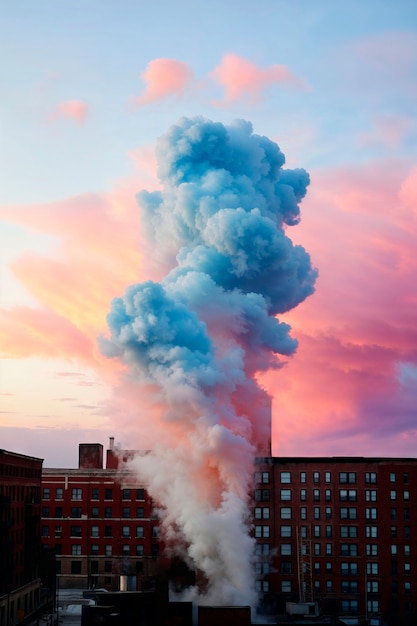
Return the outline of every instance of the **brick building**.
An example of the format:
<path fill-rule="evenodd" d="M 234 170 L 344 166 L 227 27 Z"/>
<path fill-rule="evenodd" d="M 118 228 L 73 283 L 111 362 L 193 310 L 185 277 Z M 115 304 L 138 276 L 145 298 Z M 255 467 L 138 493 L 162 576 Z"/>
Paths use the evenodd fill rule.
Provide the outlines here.
<path fill-rule="evenodd" d="M 76 588 L 104 587 L 119 590 L 120 581 L 132 581 L 135 589 L 141 587 L 141 583 L 156 573 L 159 566 L 158 522 L 153 513 L 153 504 L 145 489 L 132 474 L 118 467 L 118 458 L 111 439 L 107 452 L 105 467 L 103 467 L 103 446 L 99 444 L 79 444 L 79 467 L 75 469 L 44 469 L 42 484 L 42 523 L 41 528 L 42 544 L 56 553 L 58 585 Z"/>
<path fill-rule="evenodd" d="M 417 536 L 415 532 L 417 517 L 417 459 L 340 457 L 304 458 L 265 458 L 257 460 L 254 497 L 254 532 L 256 539 L 258 590 L 264 593 L 265 608 L 275 612 L 285 612 L 285 602 L 318 602 L 321 612 L 347 619 L 349 624 L 365 623 L 380 625 L 380 617 L 392 624 L 417 623 Z"/>
<path fill-rule="evenodd" d="M 42 459 L 32 457 L 0 449 L 0 626 L 12 626 L 20 622 L 39 609 L 41 602 L 39 570 L 41 548 L 40 531 L 40 501 L 42 466 Z"/>

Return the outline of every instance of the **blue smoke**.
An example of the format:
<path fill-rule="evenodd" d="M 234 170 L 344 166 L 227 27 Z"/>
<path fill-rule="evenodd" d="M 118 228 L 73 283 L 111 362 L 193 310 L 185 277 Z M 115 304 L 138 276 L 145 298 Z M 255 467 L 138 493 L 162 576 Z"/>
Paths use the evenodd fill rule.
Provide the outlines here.
<path fill-rule="evenodd" d="M 254 134 L 251 123 L 239 120 L 227 126 L 200 118 L 183 118 L 159 139 L 157 147 L 158 171 L 163 187 L 161 192 L 142 191 L 137 196 L 143 227 L 157 258 L 162 259 L 166 250 L 172 266 L 160 283 L 148 282 L 129 287 L 124 297 L 114 299 L 108 319 L 111 337 L 102 341 L 103 351 L 110 356 L 123 357 L 140 370 L 142 376 L 163 385 L 163 376 L 179 375 L 183 382 L 196 386 L 215 385 L 224 374 L 220 361 L 223 356 L 221 345 L 226 341 L 244 351 L 240 358 L 244 377 L 279 364 L 278 354 L 291 355 L 298 344 L 290 335 L 290 327 L 274 317 L 296 306 L 313 292 L 317 274 L 304 247 L 293 245 L 284 228 L 298 223 L 300 218 L 299 203 L 306 193 L 310 175 L 303 169 L 283 169 L 285 158 L 278 146 L 267 138 Z"/>

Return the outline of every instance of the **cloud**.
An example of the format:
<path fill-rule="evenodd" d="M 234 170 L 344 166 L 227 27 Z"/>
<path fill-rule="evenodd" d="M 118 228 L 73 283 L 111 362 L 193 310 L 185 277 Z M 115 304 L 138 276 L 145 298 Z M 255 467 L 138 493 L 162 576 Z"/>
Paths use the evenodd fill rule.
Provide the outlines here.
<path fill-rule="evenodd" d="M 265 68 L 259 67 L 247 60 L 235 54 L 226 54 L 220 63 L 209 76 L 224 88 L 225 92 L 223 103 L 228 104 L 244 99 L 248 100 L 250 104 L 254 104 L 262 100 L 263 92 L 268 88 L 275 85 L 287 88 L 293 88 L 304 89 L 308 88 L 307 84 L 301 79 L 294 75 L 286 66 L 275 64 Z"/>
<path fill-rule="evenodd" d="M 146 84 L 144 92 L 141 96 L 134 98 L 134 102 L 137 107 L 160 101 L 170 97 L 175 97 L 179 99 L 183 97 L 193 81 L 193 74 L 189 67 L 186 63 L 174 59 L 160 58 L 149 62 L 146 69 L 140 76 Z"/>
<path fill-rule="evenodd" d="M 414 119 L 409 117 L 394 115 L 382 115 L 375 118 L 369 131 L 360 135 L 359 140 L 360 145 L 367 147 L 376 148 L 380 149 L 385 147 L 392 151 L 400 147 L 404 141 L 410 136 L 410 134 L 416 131 L 416 125 Z"/>
<path fill-rule="evenodd" d="M 67 100 L 59 103 L 51 115 L 50 119 L 64 118 L 72 120 L 80 124 L 84 123 L 89 113 L 89 109 L 87 104 L 80 100 Z"/>
<path fill-rule="evenodd" d="M 267 375 L 264 380 L 274 397 L 275 424 L 274 429 L 275 452 L 286 455 L 297 454 L 301 449 L 313 454 L 386 454 L 414 454 L 416 442 L 417 394 L 414 386 L 399 378 L 398 371 L 402 363 L 408 363 L 408 372 L 417 366 L 417 333 L 415 322 L 417 311 L 417 252 L 416 171 L 405 162 L 383 160 L 354 167 L 341 167 L 312 174 L 313 185 L 303 206 L 303 219 L 294 237 L 308 247 L 314 263 L 321 269 L 315 295 L 285 317 L 299 340 L 298 352 L 277 375 Z"/>

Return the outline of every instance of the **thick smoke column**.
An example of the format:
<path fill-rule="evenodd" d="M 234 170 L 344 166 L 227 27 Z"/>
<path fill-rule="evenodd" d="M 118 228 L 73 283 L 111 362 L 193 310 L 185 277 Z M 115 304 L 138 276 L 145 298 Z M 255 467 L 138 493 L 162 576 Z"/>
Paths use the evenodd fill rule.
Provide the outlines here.
<path fill-rule="evenodd" d="M 278 355 L 292 355 L 298 343 L 290 335 L 290 327 L 275 316 L 296 306 L 313 292 L 316 273 L 304 248 L 293 245 L 284 228 L 299 222 L 299 203 L 305 195 L 310 176 L 302 169 L 283 169 L 285 158 L 276 143 L 253 133 L 251 123 L 239 120 L 228 126 L 198 118 L 183 118 L 158 140 L 157 153 L 162 191 L 138 193 L 142 227 L 145 231 L 156 263 L 168 268 L 160 283 L 149 281 L 130 286 L 123 297 L 114 299 L 108 318 L 111 337 L 101 343 L 105 354 L 125 360 L 141 391 L 152 396 L 159 433 L 151 454 L 136 458 L 135 467 L 159 505 L 165 541 L 172 550 L 183 557 L 192 568 L 200 570 L 208 581 L 202 601 L 219 604 L 256 604 L 252 563 L 254 546 L 250 537 L 249 496 L 254 459 L 269 437 L 269 409 L 265 392 L 256 384 L 255 374 L 281 364 Z M 146 426 L 138 422 L 138 432 Z"/>

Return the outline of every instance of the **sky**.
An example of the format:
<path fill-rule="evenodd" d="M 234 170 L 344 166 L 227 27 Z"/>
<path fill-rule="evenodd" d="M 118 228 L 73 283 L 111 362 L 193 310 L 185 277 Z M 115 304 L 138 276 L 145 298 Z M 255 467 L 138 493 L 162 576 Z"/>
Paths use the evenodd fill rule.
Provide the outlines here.
<path fill-rule="evenodd" d="M 254 132 L 275 141 L 285 155 L 287 168 L 305 168 L 311 181 L 301 205 L 301 221 L 285 232 L 307 250 L 318 273 L 314 294 L 278 318 L 291 326 L 299 347 L 278 369 L 260 374 L 259 381 L 273 397 L 272 452 L 278 456 L 324 455 L 417 456 L 417 117 L 417 6 L 413 0 L 352 2 L 257 0 L 167 1 L 39 0 L 35 3 L 16 0 L 0 6 L 2 24 L 0 192 L 0 447 L 43 458 L 46 467 L 76 467 L 79 442 L 106 442 L 113 435 L 122 447 L 147 447 L 147 434 L 133 423 L 146 405 L 126 408 L 129 398 L 119 395 L 123 365 L 103 355 L 98 338 L 108 333 L 106 318 L 113 298 L 121 296 L 129 285 L 148 279 L 148 263 L 136 193 L 160 188 L 155 151 L 157 140 L 181 118 L 198 116 L 228 125 L 238 118 L 252 122 Z"/>

